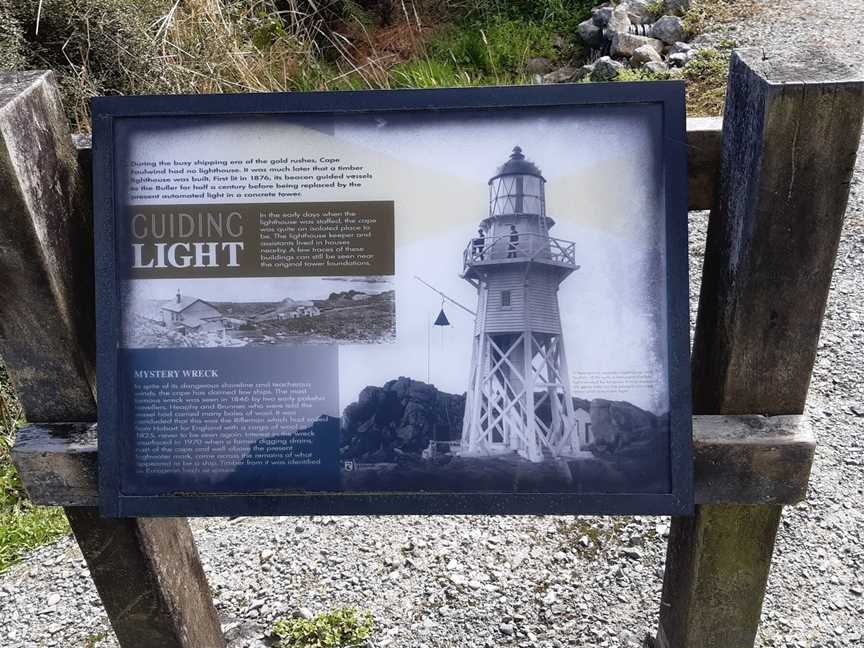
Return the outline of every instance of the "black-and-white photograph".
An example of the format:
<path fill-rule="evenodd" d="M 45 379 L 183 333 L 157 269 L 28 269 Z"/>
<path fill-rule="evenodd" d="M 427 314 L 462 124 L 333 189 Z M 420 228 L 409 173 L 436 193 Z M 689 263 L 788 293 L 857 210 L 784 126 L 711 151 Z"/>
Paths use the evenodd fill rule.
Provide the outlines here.
<path fill-rule="evenodd" d="M 231 347 L 311 343 L 356 344 L 392 342 L 395 336 L 394 291 L 392 277 L 309 277 L 206 279 L 173 279 L 129 280 L 124 283 L 123 347 L 132 348 Z"/>
<path fill-rule="evenodd" d="M 607 118 L 592 126 L 568 120 L 516 118 L 478 125 L 470 151 L 464 146 L 448 175 L 463 171 L 465 181 L 485 167 L 486 176 L 462 194 L 441 196 L 452 212 L 462 196 L 478 218 L 438 229 L 423 245 L 436 251 L 435 264 L 414 264 L 416 247 L 396 245 L 399 270 L 410 264 L 416 271 L 397 276 L 401 330 L 395 346 L 374 362 L 359 362 L 369 355 L 361 349 L 340 352 L 340 389 L 345 404 L 339 441 L 345 491 L 486 490 L 667 493 L 670 487 L 670 438 L 665 351 L 664 202 L 658 179 L 652 176 L 651 130 L 631 121 L 617 136 Z M 580 158 L 541 134 L 542 128 L 578 131 L 598 144 L 604 131 L 607 154 Z M 442 149 L 455 146 L 459 125 L 434 127 Z M 395 139 L 404 124 L 378 125 L 376 146 L 385 147 L 389 135 Z M 632 193 L 610 193 L 616 172 L 632 184 Z M 639 143 L 642 159 L 626 160 L 627 136 Z M 358 372 L 390 378 L 358 385 Z M 428 128 L 415 124 L 411 136 L 423 140 Z M 477 140 L 483 136 L 502 145 L 478 147 Z M 573 182 L 574 167 L 585 169 L 576 187 Z M 435 160 L 426 146 L 421 147 L 429 165 Z M 497 155 L 498 164 L 480 163 Z M 594 176 L 595 187 L 583 194 Z"/>

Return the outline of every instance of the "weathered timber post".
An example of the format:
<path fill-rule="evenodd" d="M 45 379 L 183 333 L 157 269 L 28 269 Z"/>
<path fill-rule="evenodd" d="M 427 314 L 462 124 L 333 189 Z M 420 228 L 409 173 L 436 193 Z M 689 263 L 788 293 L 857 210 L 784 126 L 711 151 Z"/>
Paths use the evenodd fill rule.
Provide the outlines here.
<path fill-rule="evenodd" d="M 32 422 L 95 421 L 92 222 L 89 207 L 89 187 L 85 187 L 52 73 L 46 72 L 0 74 L 0 310 L 0 351 L 28 418 Z M 225 645 L 221 630 L 189 527 L 185 519 L 100 519 L 95 505 L 67 507 L 65 511 L 122 648 L 218 648 Z M 76 464 L 69 462 L 70 473 L 53 473 L 55 485 L 90 483 L 91 473 L 74 474 Z M 56 428 L 72 432 L 77 426 L 69 425 Z"/>
<path fill-rule="evenodd" d="M 733 53 L 724 118 L 720 177 L 710 222 L 692 361 L 694 414 L 798 414 L 803 412 L 859 142 L 864 111 L 864 83 L 846 67 L 814 53 L 799 61 L 765 59 L 761 49 Z M 713 505 L 697 505 L 695 517 L 672 520 L 660 613 L 658 643 L 669 648 L 750 648 L 755 640 L 775 537 L 782 509 L 779 505 Z M 789 465 L 790 479 L 801 466 Z"/>

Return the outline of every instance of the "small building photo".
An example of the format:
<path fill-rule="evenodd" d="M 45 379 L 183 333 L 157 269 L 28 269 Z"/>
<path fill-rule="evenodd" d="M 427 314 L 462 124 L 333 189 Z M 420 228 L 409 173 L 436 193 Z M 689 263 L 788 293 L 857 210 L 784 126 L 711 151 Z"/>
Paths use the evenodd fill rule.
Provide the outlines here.
<path fill-rule="evenodd" d="M 208 302 L 192 296 L 183 296 L 178 289 L 174 299 L 166 302 L 161 306 L 162 322 L 164 326 L 181 332 L 192 331 L 211 333 L 224 333 L 226 326 L 225 319 L 220 311 Z"/>

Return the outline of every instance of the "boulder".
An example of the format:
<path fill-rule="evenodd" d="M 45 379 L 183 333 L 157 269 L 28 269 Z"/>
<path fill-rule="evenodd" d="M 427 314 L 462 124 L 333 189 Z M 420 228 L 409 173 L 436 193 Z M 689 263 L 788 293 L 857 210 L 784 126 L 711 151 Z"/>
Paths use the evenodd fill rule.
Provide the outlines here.
<path fill-rule="evenodd" d="M 639 47 L 634 51 L 631 57 L 631 64 L 634 66 L 642 66 L 650 62 L 662 62 L 662 58 L 655 48 L 647 44 Z"/>
<path fill-rule="evenodd" d="M 643 69 L 644 69 L 656 75 L 660 75 L 664 74 L 668 72 L 668 66 L 660 60 L 660 62 L 654 61 L 649 61 L 643 65 Z"/>
<path fill-rule="evenodd" d="M 654 19 L 655 14 L 651 9 L 651 4 L 646 0 L 629 0 L 626 4 L 626 10 L 631 23 L 636 24 L 650 24 Z"/>
<path fill-rule="evenodd" d="M 583 70 L 585 66 L 579 68 L 571 66 L 566 66 L 543 75 L 543 83 L 562 83 L 581 80 L 591 72 Z"/>
<path fill-rule="evenodd" d="M 683 67 L 688 61 L 688 57 L 686 53 L 677 53 L 671 54 L 667 57 L 667 62 L 670 66 L 675 67 Z"/>
<path fill-rule="evenodd" d="M 664 42 L 670 44 L 683 41 L 687 38 L 688 34 L 683 22 L 680 17 L 669 15 L 665 15 L 652 25 L 651 36 Z"/>
<path fill-rule="evenodd" d="M 668 49 L 668 54 L 682 53 L 686 53 L 694 50 L 693 46 L 685 42 L 679 41 L 672 44 Z"/>
<path fill-rule="evenodd" d="M 613 9 L 611 14 L 605 26 L 605 34 L 608 39 L 613 33 L 627 33 L 631 26 L 631 22 L 625 9 L 619 6 Z"/>
<path fill-rule="evenodd" d="M 551 71 L 554 67 L 552 62 L 548 58 L 542 57 L 532 57 L 527 60 L 525 69 L 528 74 L 545 74 Z"/>
<path fill-rule="evenodd" d="M 598 28 L 605 28 L 608 24 L 614 8 L 609 4 L 592 9 L 592 21 Z"/>
<path fill-rule="evenodd" d="M 577 29 L 580 38 L 588 47 L 597 47 L 601 46 L 603 39 L 603 29 L 595 24 L 594 21 L 589 19 L 579 24 Z"/>
<path fill-rule="evenodd" d="M 347 406 L 343 414 L 340 444 L 342 458 L 368 462 L 391 462 L 407 455 L 419 457 L 432 439 L 444 441 L 460 438 L 462 417 L 464 410 L 464 396 L 439 392 L 434 386 L 418 381 L 401 377 L 387 382 L 383 387 L 370 386 L 362 390 L 356 402 Z"/>
<path fill-rule="evenodd" d="M 680 16 L 690 9 L 691 5 L 690 0 L 663 0 L 662 9 L 662 14 Z"/>
<path fill-rule="evenodd" d="M 624 69 L 624 65 L 619 62 L 614 60 L 607 56 L 603 56 L 595 63 L 591 76 L 591 81 L 610 81 L 616 78 L 620 71 Z"/>
<path fill-rule="evenodd" d="M 662 52 L 664 46 L 662 41 L 646 36 L 642 36 L 626 33 L 617 33 L 612 37 L 611 52 L 612 56 L 619 57 L 630 57 L 641 46 L 648 45 L 654 48 L 658 54 Z"/>

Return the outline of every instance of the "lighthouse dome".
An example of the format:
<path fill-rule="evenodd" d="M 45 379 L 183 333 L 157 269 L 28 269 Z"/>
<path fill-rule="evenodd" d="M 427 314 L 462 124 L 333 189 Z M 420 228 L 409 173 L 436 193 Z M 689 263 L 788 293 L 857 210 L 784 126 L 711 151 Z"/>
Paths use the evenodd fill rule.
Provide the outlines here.
<path fill-rule="evenodd" d="M 532 175 L 542 177 L 542 172 L 535 164 L 527 159 L 523 153 L 521 147 L 515 145 L 508 160 L 497 169 L 497 174 L 489 181 L 491 182 L 495 179 L 503 175 Z"/>
<path fill-rule="evenodd" d="M 489 216 L 515 217 L 520 218 L 525 215 L 536 216 L 534 225 L 542 232 L 543 228 L 542 220 L 545 216 L 545 207 L 544 186 L 546 181 L 538 167 L 526 158 L 519 146 L 515 146 L 508 161 L 497 169 L 498 173 L 488 181 L 490 201 Z"/>

